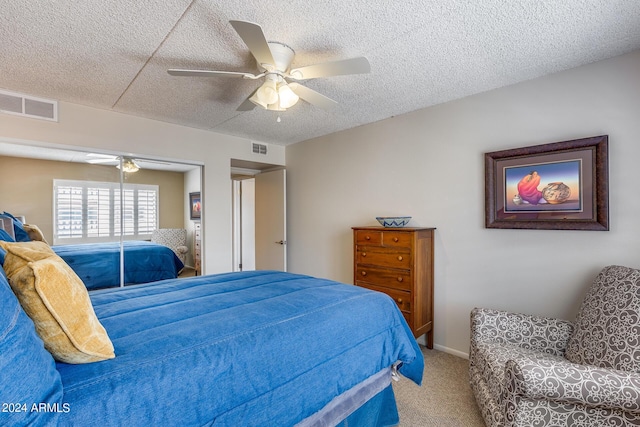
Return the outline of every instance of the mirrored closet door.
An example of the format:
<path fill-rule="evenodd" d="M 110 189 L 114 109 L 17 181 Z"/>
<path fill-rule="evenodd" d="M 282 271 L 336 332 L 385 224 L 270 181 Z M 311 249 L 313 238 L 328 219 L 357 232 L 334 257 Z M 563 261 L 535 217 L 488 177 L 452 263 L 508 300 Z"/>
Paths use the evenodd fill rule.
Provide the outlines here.
<path fill-rule="evenodd" d="M 143 157 L 136 157 L 16 144 L 0 141 L 0 178 L 3 184 L 0 193 L 0 209 L 23 219 L 25 223 L 37 227 L 50 248 L 70 265 L 90 290 L 102 288 L 150 282 L 171 278 L 193 275 L 202 248 L 194 238 L 199 227 L 203 204 L 200 196 L 202 171 L 200 165 L 189 164 Z M 197 195 L 198 203 L 194 206 L 192 202 Z"/>

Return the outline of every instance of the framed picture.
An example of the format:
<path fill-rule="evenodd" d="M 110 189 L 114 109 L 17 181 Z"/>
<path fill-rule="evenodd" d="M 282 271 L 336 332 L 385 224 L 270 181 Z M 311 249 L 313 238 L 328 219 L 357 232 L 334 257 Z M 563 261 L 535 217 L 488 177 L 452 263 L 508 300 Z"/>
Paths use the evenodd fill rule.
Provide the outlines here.
<path fill-rule="evenodd" d="M 189 193 L 190 213 L 190 219 L 194 220 L 201 219 L 201 199 L 200 192 Z"/>
<path fill-rule="evenodd" d="M 485 153 L 485 228 L 584 230 L 609 230 L 608 193 L 608 135 L 599 136 L 514 149 Z"/>

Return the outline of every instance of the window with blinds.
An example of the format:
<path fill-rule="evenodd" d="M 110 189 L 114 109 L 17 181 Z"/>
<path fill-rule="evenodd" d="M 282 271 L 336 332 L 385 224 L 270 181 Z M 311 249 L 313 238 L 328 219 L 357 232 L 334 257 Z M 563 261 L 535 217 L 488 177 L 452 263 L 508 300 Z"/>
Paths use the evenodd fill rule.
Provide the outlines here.
<path fill-rule="evenodd" d="M 158 224 L 158 185 L 124 184 L 122 192 L 119 183 L 86 181 L 54 180 L 54 244 L 73 243 L 84 243 L 119 240 L 122 233 L 126 238 L 139 239 L 149 239 Z"/>

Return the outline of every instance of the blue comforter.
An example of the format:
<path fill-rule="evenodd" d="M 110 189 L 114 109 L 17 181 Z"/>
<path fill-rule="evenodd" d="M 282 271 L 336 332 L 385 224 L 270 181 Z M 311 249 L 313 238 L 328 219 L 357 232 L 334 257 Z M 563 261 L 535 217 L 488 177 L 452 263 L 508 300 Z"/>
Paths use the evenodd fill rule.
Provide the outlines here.
<path fill-rule="evenodd" d="M 91 292 L 95 311 L 113 341 L 117 358 L 101 362 L 82 365 L 56 364 L 64 386 L 63 402 L 69 405 L 69 412 L 60 414 L 59 425 L 106 426 L 130 425 L 195 426 L 290 426 L 322 409 L 330 400 L 398 361 L 403 361 L 400 372 L 420 385 L 423 371 L 422 354 L 395 302 L 384 294 L 327 280 L 286 273 L 262 271 L 235 273 L 172 280 L 122 289 L 109 289 Z"/>
<path fill-rule="evenodd" d="M 120 282 L 120 242 L 110 242 L 108 243 L 99 243 L 68 245 L 57 245 L 51 247 L 76 273 L 82 280 L 88 289 L 94 289 L 119 286 Z M 184 265 L 172 250 L 165 246 L 145 241 L 124 241 L 124 270 L 125 274 L 124 283 L 129 284 L 147 283 L 176 277 Z"/>

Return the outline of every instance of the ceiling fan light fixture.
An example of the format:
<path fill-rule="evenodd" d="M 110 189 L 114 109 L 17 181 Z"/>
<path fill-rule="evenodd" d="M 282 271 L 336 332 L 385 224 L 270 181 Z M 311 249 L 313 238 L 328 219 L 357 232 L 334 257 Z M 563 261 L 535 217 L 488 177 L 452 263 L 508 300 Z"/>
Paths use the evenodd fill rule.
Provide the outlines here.
<path fill-rule="evenodd" d="M 267 79 L 260 88 L 256 91 L 257 98 L 262 102 L 268 105 L 273 104 L 278 102 L 278 93 L 276 89 L 276 81 L 269 79 Z"/>
<path fill-rule="evenodd" d="M 140 167 L 133 159 L 129 158 L 123 158 L 122 161 L 122 168 L 123 172 L 129 173 L 133 173 L 139 171 Z M 120 164 L 118 164 L 116 168 L 120 168 Z"/>
<path fill-rule="evenodd" d="M 299 98 L 295 93 L 286 83 L 281 83 L 278 89 L 279 101 L 280 107 L 284 109 L 290 108 L 298 102 Z"/>
<path fill-rule="evenodd" d="M 278 83 L 274 80 L 268 79 L 249 99 L 251 102 L 267 110 L 274 111 L 284 111 L 297 103 L 299 98 L 291 88 L 287 84 L 284 80 Z"/>
<path fill-rule="evenodd" d="M 267 104 L 261 100 L 260 99 L 257 94 L 257 91 L 249 98 L 249 102 L 250 101 L 256 105 L 266 109 L 268 108 L 268 104 Z"/>
<path fill-rule="evenodd" d="M 269 108 L 268 107 L 268 104 L 261 99 L 258 95 L 258 91 L 256 91 L 249 99 L 252 103 L 265 109 Z"/>
<path fill-rule="evenodd" d="M 276 103 L 270 104 L 267 106 L 267 110 L 274 111 L 286 111 L 286 109 L 281 106 L 277 101 Z"/>

